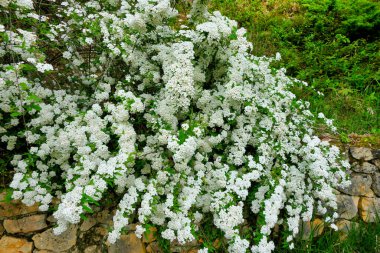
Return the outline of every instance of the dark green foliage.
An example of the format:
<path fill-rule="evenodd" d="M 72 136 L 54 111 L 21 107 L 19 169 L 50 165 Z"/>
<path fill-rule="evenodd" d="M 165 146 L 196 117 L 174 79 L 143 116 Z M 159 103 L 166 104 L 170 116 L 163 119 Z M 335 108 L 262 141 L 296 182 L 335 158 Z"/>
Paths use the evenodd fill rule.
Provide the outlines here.
<path fill-rule="evenodd" d="M 295 89 L 294 92 L 301 98 L 310 101 L 312 111 L 316 113 L 320 111 L 329 117 L 335 119 L 339 131 L 345 133 L 378 133 L 380 128 L 380 1 L 366 0 L 276 0 L 260 1 L 238 0 L 211 0 L 211 9 L 219 10 L 225 15 L 238 21 L 240 25 L 248 29 L 248 36 L 254 46 L 253 53 L 257 55 L 273 55 L 277 52 L 281 53 L 283 59 L 277 66 L 286 68 L 289 74 L 301 80 L 308 82 L 310 86 L 306 89 Z M 324 92 L 325 96 L 321 98 L 316 91 Z"/>

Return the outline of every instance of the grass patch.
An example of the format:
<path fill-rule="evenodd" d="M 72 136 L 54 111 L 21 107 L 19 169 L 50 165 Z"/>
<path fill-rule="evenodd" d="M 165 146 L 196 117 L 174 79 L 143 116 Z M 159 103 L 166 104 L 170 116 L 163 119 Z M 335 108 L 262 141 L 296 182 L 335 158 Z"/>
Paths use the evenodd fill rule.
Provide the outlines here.
<path fill-rule="evenodd" d="M 265 55 L 272 56 L 277 52 L 281 53 L 283 60 L 277 66 L 286 68 L 289 75 L 308 82 L 310 87 L 306 89 L 295 89 L 294 91 L 298 97 L 310 102 L 313 113 L 322 112 L 327 116 L 334 119 L 340 133 L 376 134 L 380 133 L 380 67 L 380 5 L 379 1 L 361 0 L 330 0 L 322 1 L 300 0 L 274 0 L 262 1 L 240 0 L 210 0 L 210 10 L 219 10 L 225 15 L 238 21 L 240 25 L 248 30 L 248 38 L 254 44 L 253 54 L 258 55 Z M 316 91 L 322 92 L 326 96 L 319 96 Z"/>
<path fill-rule="evenodd" d="M 295 245 L 294 250 L 278 249 L 274 251 L 280 253 L 280 252 L 311 253 L 360 253 L 364 252 L 369 253 L 376 253 L 380 252 L 380 219 L 373 223 L 366 223 L 361 220 L 359 220 L 354 223 L 356 226 L 352 225 L 347 234 L 340 232 L 333 231 L 332 229 L 326 230 L 321 236 L 313 238 L 311 236 L 306 240 L 299 239 L 295 241 Z"/>

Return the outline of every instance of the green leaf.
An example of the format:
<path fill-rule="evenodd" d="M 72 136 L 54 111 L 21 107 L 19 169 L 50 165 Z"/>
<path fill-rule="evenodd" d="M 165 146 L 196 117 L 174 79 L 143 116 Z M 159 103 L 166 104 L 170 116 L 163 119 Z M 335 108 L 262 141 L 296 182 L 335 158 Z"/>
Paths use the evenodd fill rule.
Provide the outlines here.
<path fill-rule="evenodd" d="M 90 196 L 86 194 L 84 194 L 84 196 L 88 202 L 92 203 L 98 206 L 100 205 L 98 201 L 97 201 L 93 198 Z"/>
<path fill-rule="evenodd" d="M 37 102 L 42 102 L 42 99 L 35 95 L 36 94 L 30 93 L 28 97 L 26 98 L 29 100 Z"/>
<path fill-rule="evenodd" d="M 42 109 L 39 105 L 33 104 L 25 106 L 25 109 L 29 112 L 33 110 L 40 111 Z"/>
<path fill-rule="evenodd" d="M 12 117 L 17 117 L 23 114 L 20 112 L 14 112 L 9 115 Z"/>
<path fill-rule="evenodd" d="M 19 84 L 22 90 L 27 91 L 29 88 L 27 84 L 25 83 L 21 83 Z"/>
<path fill-rule="evenodd" d="M 85 211 L 89 213 L 93 213 L 94 211 L 88 206 L 84 204 L 82 206 Z"/>
<path fill-rule="evenodd" d="M 35 71 L 36 69 L 36 67 L 30 64 L 21 64 L 20 66 L 22 70 L 29 71 Z"/>

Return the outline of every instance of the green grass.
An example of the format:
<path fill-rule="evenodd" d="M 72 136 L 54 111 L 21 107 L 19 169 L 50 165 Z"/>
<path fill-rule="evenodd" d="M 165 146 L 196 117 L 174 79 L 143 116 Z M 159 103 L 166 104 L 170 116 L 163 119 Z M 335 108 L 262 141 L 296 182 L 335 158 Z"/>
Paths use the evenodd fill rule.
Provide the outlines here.
<path fill-rule="evenodd" d="M 356 224 L 356 226 L 351 226 L 351 228 L 346 235 L 342 232 L 336 232 L 330 229 L 324 232 L 321 236 L 313 238 L 311 236 L 306 240 L 302 240 L 300 239 L 296 240 L 294 250 L 277 249 L 275 252 L 282 253 L 292 252 L 293 253 L 360 253 L 376 253 L 380 252 L 380 220 L 373 223 L 366 223 L 360 219 Z"/>
<path fill-rule="evenodd" d="M 380 2 L 368 0 L 326 0 L 322 1 L 304 0 L 269 0 L 265 1 L 245 0 L 210 0 L 210 9 L 220 11 L 229 18 L 237 20 L 240 26 L 245 27 L 248 31 L 248 37 L 254 46 L 253 53 L 257 55 L 264 55 L 273 56 L 276 52 L 280 52 L 283 60 L 277 65 L 287 69 L 289 75 L 309 83 L 309 88 L 293 89 L 298 97 L 310 102 L 312 112 L 322 112 L 327 116 L 334 119 L 340 133 L 376 134 L 380 133 L 380 34 Z M 316 91 L 324 92 L 325 96 L 319 96 Z"/>

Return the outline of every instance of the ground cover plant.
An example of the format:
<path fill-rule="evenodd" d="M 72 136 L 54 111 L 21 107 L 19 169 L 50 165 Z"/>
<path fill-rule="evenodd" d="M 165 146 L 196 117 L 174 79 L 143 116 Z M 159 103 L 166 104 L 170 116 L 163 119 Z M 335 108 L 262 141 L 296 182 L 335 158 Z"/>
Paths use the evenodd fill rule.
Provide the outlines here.
<path fill-rule="evenodd" d="M 112 243 L 118 239 L 128 223 L 138 221 L 136 233 L 140 237 L 149 226 L 158 226 L 162 239 L 183 244 L 197 238 L 206 219 L 226 238 L 228 252 L 273 252 L 272 230 L 279 223 L 284 240 L 282 247 L 292 249 L 299 230 L 299 223 L 320 215 L 334 228 L 337 206 L 333 188 L 349 185 L 346 173 L 349 163 L 341 157 L 339 149 L 316 137 L 312 126 L 321 121 L 335 131 L 332 122 L 321 113 L 314 117 L 309 108 L 309 103 L 296 98 L 290 88 L 308 85 L 285 75 L 285 68 L 274 68 L 272 63 L 281 59 L 281 54 L 270 57 L 258 57 L 252 54 L 253 45 L 247 40 L 246 30 L 219 12 L 208 13 L 204 0 L 194 1 L 188 16 L 181 16 L 169 0 L 33 2 L 29 0 L 1 0 L 0 47 L 0 131 L 1 149 L 10 159 L 4 163 L 16 170 L 11 183 L 12 197 L 28 205 L 38 203 L 41 212 L 53 207 L 57 225 L 53 231 L 59 236 L 69 225 L 78 223 L 110 194 L 119 200 L 108 240 Z M 243 213 L 249 212 L 252 225 L 248 235 L 238 229 L 244 222 Z M 53 197 L 60 200 L 57 206 L 52 205 Z M 208 252 L 207 245 L 199 251 Z"/>

